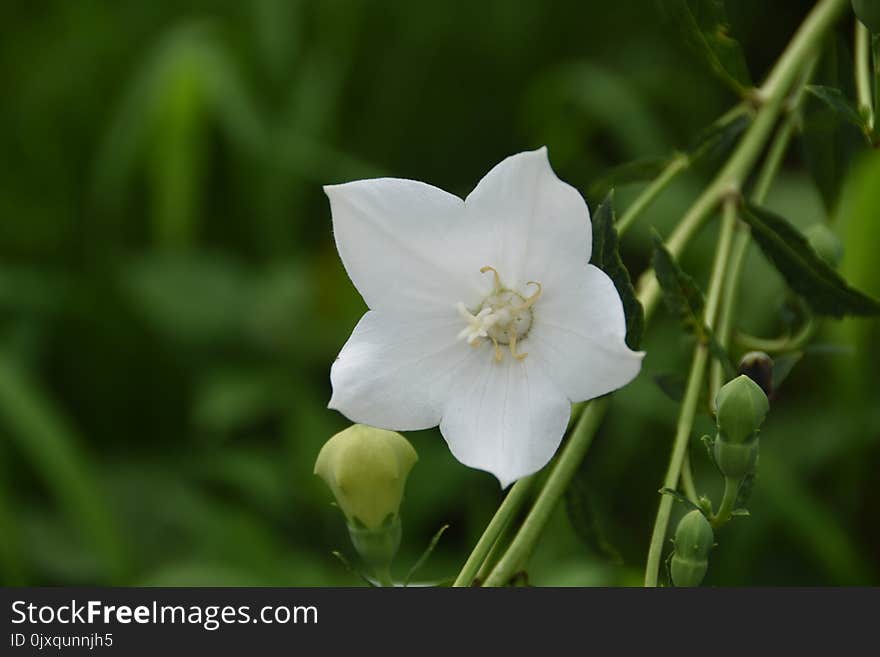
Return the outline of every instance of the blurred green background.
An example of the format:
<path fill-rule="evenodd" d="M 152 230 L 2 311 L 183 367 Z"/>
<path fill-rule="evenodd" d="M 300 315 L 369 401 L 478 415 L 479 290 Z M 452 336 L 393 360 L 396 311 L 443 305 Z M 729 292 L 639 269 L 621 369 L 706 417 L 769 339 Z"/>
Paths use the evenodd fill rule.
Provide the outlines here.
<path fill-rule="evenodd" d="M 319 447 L 348 422 L 327 408 L 330 364 L 364 310 L 335 253 L 323 184 L 381 175 L 415 178 L 464 195 L 493 164 L 512 153 L 546 144 L 559 175 L 584 190 L 611 165 L 680 148 L 736 100 L 692 54 L 650 0 L 427 2 L 252 0 L 121 2 L 12 2 L 0 6 L 0 516 L 0 577 L 4 584 L 269 585 L 355 585 L 360 582 L 331 556 L 332 548 L 353 555 L 341 516 L 312 469 Z M 877 322 L 827 326 L 780 391 L 762 435 L 761 471 L 748 520 L 736 521 L 719 536 L 706 584 L 879 584 L 880 578 L 877 469 L 880 464 L 880 410 L 876 395 Z M 618 396 L 578 478 L 612 558 L 579 539 L 560 506 L 529 570 L 531 583 L 552 585 L 637 584 L 640 578 L 678 407 L 652 380 L 657 374 L 686 371 L 690 346 L 662 309 L 650 329 L 643 375 Z M 409 434 L 421 457 L 410 478 L 403 513 L 405 533 L 398 569 L 401 576 L 444 522 L 452 525 L 419 578 L 438 581 L 455 574 L 502 497 L 495 479 L 455 463 L 436 430 Z M 728 9 L 756 80 L 764 76 L 812 2 L 740 0 Z M 741 325 L 770 338 L 778 331 L 783 284 L 755 249 L 746 268 Z M 676 183 L 623 242 L 626 264 L 639 273 L 649 259 L 649 225 L 667 233 L 708 175 L 698 170 Z M 767 203 L 802 227 L 829 217 L 795 147 Z M 880 267 L 864 245 L 880 243 L 875 212 L 873 226 L 844 230 L 856 285 L 879 296 Z M 714 236 L 709 227 L 687 253 L 684 266 L 705 282 Z M 712 492 L 718 483 L 697 439 L 712 423 L 702 416 L 695 433 L 693 454 L 700 488 Z M 617 191 L 622 206 L 639 188 Z"/>

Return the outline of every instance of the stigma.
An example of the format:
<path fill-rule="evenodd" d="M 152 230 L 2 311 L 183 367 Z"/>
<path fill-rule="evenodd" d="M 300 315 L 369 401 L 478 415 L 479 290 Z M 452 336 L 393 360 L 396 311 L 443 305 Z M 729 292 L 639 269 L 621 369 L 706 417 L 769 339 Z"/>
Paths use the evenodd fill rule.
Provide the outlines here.
<path fill-rule="evenodd" d="M 457 305 L 458 312 L 467 324 L 458 334 L 458 338 L 466 341 L 471 347 L 480 347 L 485 341 L 490 341 L 494 348 L 494 357 L 496 362 L 502 362 L 504 354 L 503 345 L 508 348 L 512 357 L 520 361 L 529 354 L 518 351 L 518 346 L 528 335 L 534 320 L 533 306 L 543 293 L 541 283 L 530 281 L 526 285 L 538 288 L 531 295 L 527 296 L 518 291 L 507 288 L 503 285 L 499 274 L 494 267 L 484 266 L 479 271 L 484 274 L 491 272 L 494 278 L 492 291 L 473 312 L 460 301 Z"/>

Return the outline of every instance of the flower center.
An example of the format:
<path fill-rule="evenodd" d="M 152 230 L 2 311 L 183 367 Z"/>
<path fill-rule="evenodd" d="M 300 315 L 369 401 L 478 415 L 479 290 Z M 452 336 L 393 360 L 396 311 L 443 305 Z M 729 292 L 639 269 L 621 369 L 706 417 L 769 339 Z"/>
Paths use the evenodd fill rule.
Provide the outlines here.
<path fill-rule="evenodd" d="M 502 345 L 508 346 L 512 356 L 518 360 L 524 359 L 528 354 L 517 352 L 517 343 L 527 337 L 534 319 L 533 306 L 542 293 L 542 285 L 537 282 L 531 281 L 526 284 L 537 287 L 537 291 L 530 296 L 525 296 L 520 292 L 504 287 L 496 270 L 490 266 L 481 267 L 481 273 L 493 272 L 494 284 L 492 292 L 482 302 L 475 312 L 471 312 L 462 302 L 458 303 L 458 312 L 468 324 L 458 335 L 459 339 L 465 339 L 472 347 L 478 347 L 486 340 L 490 340 L 494 346 L 495 360 L 499 363 L 503 358 Z"/>

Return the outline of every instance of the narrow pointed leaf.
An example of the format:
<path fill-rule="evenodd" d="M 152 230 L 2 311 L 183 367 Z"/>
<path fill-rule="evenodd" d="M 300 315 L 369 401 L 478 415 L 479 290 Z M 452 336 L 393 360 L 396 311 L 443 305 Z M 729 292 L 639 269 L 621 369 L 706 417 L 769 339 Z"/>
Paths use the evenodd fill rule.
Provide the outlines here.
<path fill-rule="evenodd" d="M 741 216 L 751 227 L 753 237 L 766 257 L 771 261 L 793 291 L 802 296 L 816 314 L 837 317 L 850 315 L 869 316 L 880 314 L 880 303 L 849 286 L 841 276 L 816 254 L 803 235 L 785 219 L 752 204 L 746 204 Z"/>
<path fill-rule="evenodd" d="M 730 151 L 738 139 L 745 131 L 751 123 L 751 116 L 744 110 L 743 113 L 732 116 L 723 117 L 700 132 L 694 140 L 689 151 L 691 166 L 706 162 L 711 164 L 725 157 Z"/>
<path fill-rule="evenodd" d="M 643 331 L 644 323 L 644 314 L 642 306 L 638 300 L 629 274 L 619 254 L 617 233 L 614 227 L 615 219 L 613 205 L 613 193 L 609 193 L 605 200 L 598 208 L 592 218 L 593 247 L 591 262 L 610 277 L 623 303 L 627 328 L 626 343 L 633 350 L 638 349 Z"/>
<path fill-rule="evenodd" d="M 652 180 L 661 174 L 670 163 L 671 157 L 655 157 L 653 158 L 642 158 L 613 167 L 607 173 L 592 184 L 589 190 L 588 196 L 595 199 L 606 197 L 611 190 L 622 185 Z"/>
<path fill-rule="evenodd" d="M 703 319 L 704 297 L 695 280 L 682 270 L 665 247 L 660 236 L 653 234 L 654 248 L 652 259 L 652 265 L 663 293 L 665 302 L 670 312 L 678 317 L 686 330 L 702 338 L 705 334 Z"/>
<path fill-rule="evenodd" d="M 811 95 L 824 103 L 837 117 L 840 120 L 851 124 L 867 134 L 868 130 L 866 122 L 864 118 L 859 112 L 854 103 L 848 98 L 844 94 L 841 90 L 835 87 L 816 85 L 810 85 L 805 88 Z"/>
<path fill-rule="evenodd" d="M 730 34 L 730 28 L 727 18 L 723 0 L 663 0 L 661 7 L 678 28 L 688 46 L 703 58 L 714 73 L 734 91 L 742 95 L 753 86 L 741 46 Z"/>
<path fill-rule="evenodd" d="M 621 553 L 607 540 L 604 528 L 604 516 L 599 507 L 595 496 L 583 472 L 581 472 L 572 481 L 565 493 L 565 506 L 569 520 L 574 531 L 587 547 L 598 554 L 603 556 L 615 563 L 623 563 Z"/>

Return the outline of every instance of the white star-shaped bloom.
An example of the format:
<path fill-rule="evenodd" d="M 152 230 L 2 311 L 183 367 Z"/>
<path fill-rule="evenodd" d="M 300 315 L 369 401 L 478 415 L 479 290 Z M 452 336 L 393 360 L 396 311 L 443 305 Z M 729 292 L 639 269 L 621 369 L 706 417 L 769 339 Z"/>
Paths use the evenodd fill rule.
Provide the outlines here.
<path fill-rule="evenodd" d="M 556 178 L 543 148 L 509 157 L 493 168 L 464 200 L 426 183 L 387 177 L 324 187 L 330 200 L 335 239 L 342 262 L 369 309 L 361 319 L 330 370 L 333 393 L 329 405 L 353 421 L 395 431 L 423 429 L 438 425 L 454 456 L 465 465 L 493 473 L 504 486 L 543 467 L 557 450 L 569 420 L 572 403 L 603 395 L 629 383 L 639 373 L 644 353 L 631 351 L 625 344 L 625 319 L 621 300 L 609 276 L 589 263 L 592 242 L 589 210 L 579 191 Z"/>

